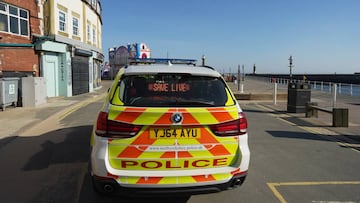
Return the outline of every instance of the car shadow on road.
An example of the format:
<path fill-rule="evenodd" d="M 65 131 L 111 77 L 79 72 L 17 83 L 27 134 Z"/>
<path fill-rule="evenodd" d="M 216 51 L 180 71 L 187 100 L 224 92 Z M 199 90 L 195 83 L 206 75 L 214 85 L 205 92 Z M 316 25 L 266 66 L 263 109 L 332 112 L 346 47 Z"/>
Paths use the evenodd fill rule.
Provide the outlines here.
<path fill-rule="evenodd" d="M 52 165 L 59 164 L 84 163 L 88 162 L 89 153 L 89 149 L 90 137 L 92 129 L 92 126 L 76 126 L 78 127 L 65 128 L 53 131 L 45 134 L 40 137 L 32 137 L 35 139 L 41 140 L 40 146 L 41 150 L 31 156 L 29 160 L 25 164 L 22 169 L 26 171 L 45 169 Z"/>
<path fill-rule="evenodd" d="M 82 183 L 82 178 L 87 169 L 87 163 L 89 159 L 89 143 L 92 126 L 86 125 L 55 130 L 38 135 L 14 136 L 7 137 L 0 140 L 0 158 L 2 174 L 7 174 L 0 177 L 0 196 L 2 202 L 76 202 L 80 183 Z"/>
<path fill-rule="evenodd" d="M 168 196 L 162 197 L 158 196 L 154 197 L 138 197 L 118 196 L 102 195 L 98 193 L 94 192 L 93 188 L 92 187 L 91 178 L 89 173 L 87 173 L 86 175 L 85 173 L 83 184 L 81 188 L 79 199 L 78 203 L 95 203 L 99 202 L 106 203 L 119 203 L 117 202 L 127 203 L 170 203 L 168 202 L 175 203 L 185 203 L 189 200 L 191 196 L 190 195 L 182 196 Z"/>
<path fill-rule="evenodd" d="M 148 198 L 139 198 L 108 196 L 102 196 L 96 193 L 93 189 L 91 179 L 88 170 L 88 166 L 90 155 L 90 137 L 92 130 L 92 125 L 86 125 L 59 129 L 48 132 L 41 135 L 27 136 L 11 136 L 6 138 L 0 139 L 0 160 L 2 168 L 2 173 L 7 175 L 0 177 L 0 187 L 3 188 L 0 192 L 2 198 L 2 202 L 85 202 L 102 202 L 106 203 L 119 202 L 137 203 L 142 202 L 154 202 L 159 203 L 164 202 L 186 203 L 191 196 Z M 18 195 L 16 191 L 25 191 Z"/>

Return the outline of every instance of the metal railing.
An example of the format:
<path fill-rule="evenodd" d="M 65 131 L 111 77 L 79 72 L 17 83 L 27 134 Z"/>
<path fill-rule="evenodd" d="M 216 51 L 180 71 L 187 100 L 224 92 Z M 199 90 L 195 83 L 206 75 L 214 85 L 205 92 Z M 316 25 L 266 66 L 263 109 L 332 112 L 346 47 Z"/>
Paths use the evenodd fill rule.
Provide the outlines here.
<path fill-rule="evenodd" d="M 293 82 L 297 82 L 306 83 L 310 85 L 312 89 L 313 90 L 317 90 L 317 91 L 333 93 L 334 89 L 336 89 L 336 94 L 355 96 L 360 97 L 360 85 L 358 84 L 337 83 L 320 81 L 313 81 L 305 80 L 307 81 L 301 80 L 290 80 Z M 290 81 L 289 79 L 279 78 L 268 78 L 264 77 L 248 76 L 249 78 L 254 79 L 261 81 L 273 83 L 277 83 L 281 85 L 287 86 Z"/>

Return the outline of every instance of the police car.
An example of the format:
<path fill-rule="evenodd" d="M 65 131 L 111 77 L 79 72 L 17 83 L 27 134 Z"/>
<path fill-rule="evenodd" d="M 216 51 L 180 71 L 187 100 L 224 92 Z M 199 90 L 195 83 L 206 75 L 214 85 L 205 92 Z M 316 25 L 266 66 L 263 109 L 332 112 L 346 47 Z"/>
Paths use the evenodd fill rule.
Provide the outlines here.
<path fill-rule="evenodd" d="M 180 193 L 193 194 L 199 194 L 217 192 L 241 185 L 244 181 L 248 171 L 250 156 L 248 144 L 247 119 L 231 91 L 224 81 L 221 75 L 213 68 L 206 66 L 197 66 L 194 60 L 166 59 L 135 59 L 133 63 L 120 69 L 110 89 L 105 102 L 98 116 L 91 138 L 91 173 L 94 189 L 98 192 L 106 194 L 139 195 L 156 195 Z"/>

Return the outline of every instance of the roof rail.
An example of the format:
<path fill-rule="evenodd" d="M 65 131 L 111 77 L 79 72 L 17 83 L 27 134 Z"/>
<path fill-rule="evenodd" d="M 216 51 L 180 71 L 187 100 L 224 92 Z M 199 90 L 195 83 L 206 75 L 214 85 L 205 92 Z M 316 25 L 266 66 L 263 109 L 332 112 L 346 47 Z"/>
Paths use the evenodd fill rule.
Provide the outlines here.
<path fill-rule="evenodd" d="M 199 67 L 203 67 L 208 68 L 212 70 L 217 70 L 213 67 L 205 65 L 203 65 Z"/>
<path fill-rule="evenodd" d="M 192 59 L 178 59 L 160 58 L 129 58 L 129 63 L 130 65 L 135 64 L 169 64 L 167 63 L 174 64 L 181 64 L 196 65 L 196 61 L 198 60 Z"/>

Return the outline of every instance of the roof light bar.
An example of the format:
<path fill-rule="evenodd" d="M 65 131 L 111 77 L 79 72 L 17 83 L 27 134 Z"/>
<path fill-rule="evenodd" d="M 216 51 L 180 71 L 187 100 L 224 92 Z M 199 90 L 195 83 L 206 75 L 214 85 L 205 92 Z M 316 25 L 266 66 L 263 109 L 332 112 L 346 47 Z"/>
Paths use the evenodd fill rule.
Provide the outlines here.
<path fill-rule="evenodd" d="M 129 58 L 129 64 L 156 64 L 154 63 L 167 64 L 169 63 L 174 64 L 187 64 L 196 65 L 196 61 L 198 60 L 192 59 L 178 59 L 160 58 Z"/>

